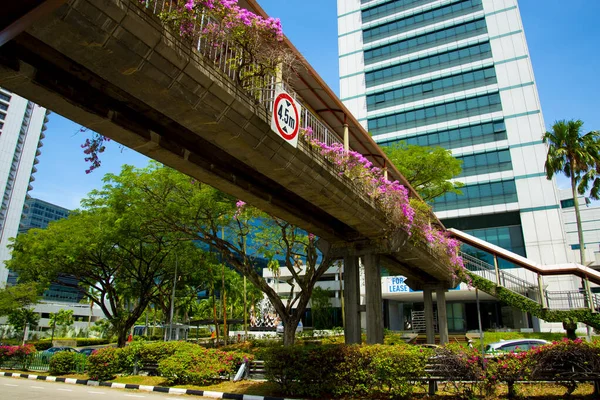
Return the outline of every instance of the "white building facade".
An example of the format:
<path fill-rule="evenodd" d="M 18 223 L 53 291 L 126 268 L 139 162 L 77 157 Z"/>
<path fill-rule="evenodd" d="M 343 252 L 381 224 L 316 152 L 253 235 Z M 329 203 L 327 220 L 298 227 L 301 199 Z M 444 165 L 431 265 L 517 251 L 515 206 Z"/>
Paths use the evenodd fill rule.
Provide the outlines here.
<path fill-rule="evenodd" d="M 409 144 L 445 147 L 463 162 L 463 173 L 456 179 L 464 184 L 461 195 L 447 194 L 434 201 L 434 211 L 443 223 L 542 264 L 550 265 L 572 261 L 566 242 L 558 193 L 555 182 L 545 179 L 544 164 L 547 149 L 542 141 L 545 128 L 517 0 L 338 0 L 338 30 L 341 99 L 381 146 L 403 141 Z M 545 278 L 549 290 L 574 290 L 580 285 L 579 280 Z M 536 328 L 546 330 L 558 328 L 560 324 L 543 324 Z M 515 274 L 527 276 L 526 270 L 514 269 Z M 500 268 L 513 268 L 509 263 L 501 263 Z M 502 318 L 495 316 L 495 320 L 502 326 Z M 467 320 L 458 314 L 455 319 Z M 497 309 L 495 313 L 509 314 Z M 457 314 L 468 312 L 455 310 Z"/>
<path fill-rule="evenodd" d="M 5 267 L 5 261 L 10 259 L 9 239 L 15 237 L 19 230 L 25 201 L 27 197 L 27 192 L 32 189 L 31 183 L 34 179 L 35 166 L 38 162 L 37 156 L 39 156 L 48 113 L 46 109 L 17 95 L 0 88 L 0 193 L 2 194 L 0 210 L 0 288 L 5 286 L 8 276 L 8 271 Z"/>

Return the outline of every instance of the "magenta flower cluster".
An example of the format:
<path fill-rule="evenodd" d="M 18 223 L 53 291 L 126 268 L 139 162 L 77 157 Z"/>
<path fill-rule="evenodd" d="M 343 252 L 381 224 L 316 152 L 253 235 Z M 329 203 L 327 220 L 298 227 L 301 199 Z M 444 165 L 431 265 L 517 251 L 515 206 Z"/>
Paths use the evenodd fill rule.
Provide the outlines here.
<path fill-rule="evenodd" d="M 213 39 L 222 39 L 233 31 L 242 31 L 246 29 L 253 29 L 259 33 L 278 41 L 283 41 L 283 33 L 281 23 L 278 18 L 264 18 L 238 5 L 238 0 L 178 0 L 172 2 L 174 6 L 167 18 L 171 21 L 177 21 L 181 36 L 191 36 L 195 33 L 194 29 L 204 17 L 209 16 L 213 21 L 205 25 L 200 35 L 209 36 Z M 141 5 L 150 6 L 156 0 L 140 0 Z M 245 32 L 236 32 L 241 34 Z"/>
<path fill-rule="evenodd" d="M 460 243 L 456 240 L 451 238 L 445 233 L 427 224 L 418 224 L 414 222 L 416 212 L 410 204 L 408 189 L 397 181 L 391 181 L 385 178 L 383 171 L 379 168 L 374 166 L 367 158 L 355 151 L 346 151 L 342 144 L 336 143 L 329 145 L 314 138 L 312 128 L 308 127 L 301 130 L 301 136 L 314 148 L 337 168 L 339 175 L 347 177 L 357 184 L 369 197 L 373 199 L 386 216 L 393 227 L 402 229 L 413 237 L 424 237 L 428 247 L 432 248 L 435 252 L 448 258 L 453 276 L 457 279 L 457 271 L 464 269 L 463 260 L 459 255 Z M 419 235 L 412 235 L 419 229 Z"/>

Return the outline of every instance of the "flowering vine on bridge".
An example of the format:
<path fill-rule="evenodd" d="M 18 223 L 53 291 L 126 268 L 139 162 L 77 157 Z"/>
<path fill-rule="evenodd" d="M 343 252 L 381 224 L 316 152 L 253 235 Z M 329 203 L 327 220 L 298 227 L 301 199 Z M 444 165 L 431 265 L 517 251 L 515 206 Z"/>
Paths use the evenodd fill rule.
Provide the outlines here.
<path fill-rule="evenodd" d="M 346 151 L 341 143 L 335 143 L 331 145 L 321 142 L 312 136 L 313 132 L 311 126 L 300 130 L 301 136 L 324 157 L 337 167 L 339 174 L 352 180 L 373 200 L 385 215 L 391 226 L 390 231 L 401 229 L 408 233 L 413 242 L 425 244 L 442 260 L 446 260 L 450 270 L 454 278 L 466 279 L 467 275 L 463 273 L 464 269 L 463 261 L 459 254 L 460 243 L 443 232 L 431 226 L 429 217 L 430 213 L 429 207 L 421 201 L 416 199 L 409 199 L 407 188 L 396 181 L 388 180 L 381 169 L 374 166 L 366 157 L 355 151 Z"/>

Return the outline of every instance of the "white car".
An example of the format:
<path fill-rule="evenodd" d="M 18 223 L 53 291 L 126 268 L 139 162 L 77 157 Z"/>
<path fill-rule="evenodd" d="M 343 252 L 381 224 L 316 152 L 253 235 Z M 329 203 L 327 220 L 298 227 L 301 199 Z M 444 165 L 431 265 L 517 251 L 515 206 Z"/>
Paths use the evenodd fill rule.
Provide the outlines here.
<path fill-rule="evenodd" d="M 489 354 L 511 352 L 518 352 L 527 351 L 533 348 L 542 346 L 549 343 L 545 340 L 541 339 L 527 339 L 522 339 L 507 340 L 488 344 L 485 348 L 485 353 Z"/>
<path fill-rule="evenodd" d="M 283 334 L 284 330 L 284 327 L 283 322 L 280 321 L 277 326 L 276 329 L 277 334 Z M 298 325 L 296 329 L 296 333 L 304 332 L 303 331 L 303 326 L 302 321 L 299 321 Z"/>

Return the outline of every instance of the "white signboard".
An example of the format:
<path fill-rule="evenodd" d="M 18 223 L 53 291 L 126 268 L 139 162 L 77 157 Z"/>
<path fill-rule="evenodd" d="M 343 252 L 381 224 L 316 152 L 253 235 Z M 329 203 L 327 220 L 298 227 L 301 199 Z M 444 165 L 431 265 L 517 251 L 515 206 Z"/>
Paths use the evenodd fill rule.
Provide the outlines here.
<path fill-rule="evenodd" d="M 300 123 L 300 115 L 301 107 L 292 97 L 279 86 L 277 86 L 275 93 L 275 98 L 273 104 L 273 111 L 271 121 L 271 128 L 280 136 L 291 145 L 296 148 L 297 146 Z"/>
<path fill-rule="evenodd" d="M 400 276 L 393 276 L 391 277 L 386 277 L 383 286 L 384 290 L 382 291 L 389 293 L 407 293 L 412 291 L 405 282 L 406 277 Z"/>

